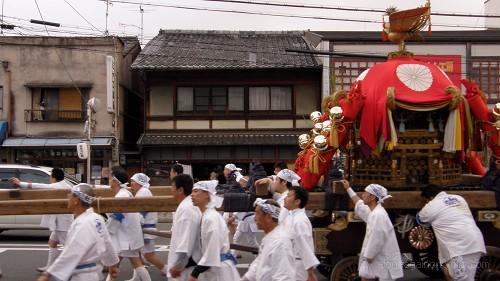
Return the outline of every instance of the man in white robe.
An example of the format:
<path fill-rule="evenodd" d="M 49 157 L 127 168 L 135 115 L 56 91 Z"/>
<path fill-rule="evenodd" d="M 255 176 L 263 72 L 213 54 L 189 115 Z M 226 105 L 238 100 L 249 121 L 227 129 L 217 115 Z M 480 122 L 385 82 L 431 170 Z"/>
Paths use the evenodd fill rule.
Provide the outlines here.
<path fill-rule="evenodd" d="M 259 248 L 259 254 L 251 264 L 247 273 L 243 276 L 242 281 L 289 281 L 295 279 L 295 258 L 293 253 L 291 240 L 289 236 L 278 223 L 279 214 L 281 208 L 277 202 L 271 199 L 265 200 L 259 198 L 254 202 L 255 210 L 255 220 L 258 228 L 264 231 L 265 235 Z"/>
<path fill-rule="evenodd" d="M 202 213 L 200 234 L 201 240 L 201 258 L 189 277 L 189 281 L 203 280 L 210 281 L 233 281 L 241 279 L 236 268 L 236 258 L 230 254 L 228 231 L 227 225 L 221 215 L 214 209 L 222 206 L 222 198 L 216 195 L 216 187 L 218 182 L 214 180 L 212 181 L 201 181 L 194 184 L 193 188 L 192 197 L 193 205 L 197 206 Z"/>
<path fill-rule="evenodd" d="M 301 179 L 294 171 L 287 169 L 283 169 L 278 172 L 276 176 L 273 176 L 256 181 L 256 185 L 262 185 L 266 184 L 270 186 L 270 190 L 273 195 L 273 199 L 277 201 L 280 206 L 282 207 L 279 220 L 280 222 L 288 215 L 288 210 L 284 206 L 284 201 L 287 196 L 288 192 L 288 188 L 295 186 L 300 186 L 299 182 Z"/>
<path fill-rule="evenodd" d="M 293 250 L 295 258 L 295 263 L 296 275 L 295 280 L 300 281 L 317 281 L 315 270 L 316 266 L 319 265 L 319 261 L 315 255 L 314 250 L 314 244 L 312 234 L 312 226 L 309 219 L 306 214 L 305 207 L 308 202 L 308 192 L 300 187 L 291 186 L 285 200 L 284 205 L 287 210 L 287 215 L 280 222 L 292 239 Z"/>
<path fill-rule="evenodd" d="M 190 175 L 183 174 L 175 176 L 172 180 L 172 190 L 174 198 L 179 204 L 173 217 L 173 221 L 171 231 L 170 249 L 168 255 L 167 265 L 168 271 L 167 275 L 170 280 L 187 281 L 194 267 L 201 257 L 200 246 L 200 235 L 201 213 L 199 208 L 194 206 L 191 197 L 193 185 L 193 180 Z"/>
<path fill-rule="evenodd" d="M 60 214 L 56 215 L 43 215 L 40 225 L 49 229 L 50 233 L 48 244 L 49 246 L 48 257 L 46 266 L 37 268 L 37 271 L 42 272 L 46 270 L 58 256 L 60 252 L 57 247 L 59 244 L 64 245 L 68 231 L 73 221 L 73 216 L 70 214 Z M 51 172 L 50 184 L 23 182 L 16 178 L 11 178 L 10 181 L 16 186 L 20 186 L 21 188 L 36 189 L 65 189 L 70 190 L 71 186 L 64 180 L 64 171 L 60 168 L 54 168 Z"/>
<path fill-rule="evenodd" d="M 166 274 L 166 266 L 164 262 L 155 253 L 155 240 L 156 236 L 149 234 L 144 233 L 144 247 L 141 248 L 140 253 L 148 262 L 152 264 L 165 274 Z M 135 195 L 135 197 L 152 197 L 153 195 L 149 189 L 150 185 L 149 183 L 150 179 L 148 176 L 142 173 L 136 173 L 131 177 L 130 182 L 130 186 L 132 191 Z M 156 231 L 157 230 L 156 226 L 158 221 L 158 216 L 157 212 L 141 212 L 142 220 L 141 219 L 142 229 L 152 230 Z M 126 281 L 134 281 L 138 280 L 137 273 L 134 269 L 132 279 Z"/>
<path fill-rule="evenodd" d="M 119 258 L 113 246 L 103 218 L 94 212 L 90 205 L 95 199 L 93 190 L 91 186 L 87 184 L 80 184 L 73 187 L 71 191 L 68 195 L 68 207 L 73 213 L 75 219 L 72 224 L 68 232 L 66 244 L 60 255 L 54 262 L 37 280 L 42 281 L 54 280 L 61 281 L 99 281 L 99 274 L 102 269 L 98 262 L 110 268 L 110 273 L 113 277 L 117 277 L 118 273 L 118 266 Z"/>
<path fill-rule="evenodd" d="M 393 225 L 387 213 L 382 204 L 386 199 L 391 197 L 383 186 L 376 184 L 371 184 L 366 187 L 361 200 L 349 185 L 348 180 L 342 180 L 345 189 L 355 205 L 355 214 L 366 223 L 366 230 L 359 261 L 359 276 L 364 280 L 377 280 L 382 281 L 393 280 L 403 277 L 403 273 L 401 255 L 398 244 Z"/>
<path fill-rule="evenodd" d="M 120 259 L 127 258 L 129 259 L 137 275 L 137 280 L 144 281 L 151 281 L 150 276 L 143 263 L 140 257 L 140 250 L 144 245 L 143 234 L 141 224 L 141 215 L 138 213 L 112 213 L 107 215 L 109 218 L 106 225 L 110 234 L 114 246 L 119 255 Z M 127 186 L 128 176 L 125 170 L 117 169 L 113 171 L 111 183 L 111 188 L 115 193 L 115 198 L 128 198 L 133 197 L 132 193 L 126 189 Z M 112 280 L 111 276 L 108 275 L 107 281 Z"/>
<path fill-rule="evenodd" d="M 443 266 L 443 270 L 448 280 L 470 281 L 474 280 L 477 266 L 482 255 L 486 253 L 484 240 L 481 232 L 477 226 L 467 203 L 462 196 L 448 194 L 439 187 L 434 185 L 430 185 L 423 190 L 421 194 L 428 202 L 417 215 L 417 219 L 418 223 L 431 224 L 437 241 L 439 257 L 440 262 Z"/>

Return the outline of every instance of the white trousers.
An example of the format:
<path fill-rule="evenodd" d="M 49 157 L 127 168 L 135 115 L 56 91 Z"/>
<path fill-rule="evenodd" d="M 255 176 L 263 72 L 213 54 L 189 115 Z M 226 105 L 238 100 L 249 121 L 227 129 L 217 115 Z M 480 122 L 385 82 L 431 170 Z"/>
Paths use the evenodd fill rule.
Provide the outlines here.
<path fill-rule="evenodd" d="M 454 281 L 475 281 L 475 276 L 476 270 L 480 260 L 482 253 L 471 253 L 473 254 L 464 255 L 460 257 L 456 257 L 446 263 L 447 265 L 448 271 L 450 275 Z"/>

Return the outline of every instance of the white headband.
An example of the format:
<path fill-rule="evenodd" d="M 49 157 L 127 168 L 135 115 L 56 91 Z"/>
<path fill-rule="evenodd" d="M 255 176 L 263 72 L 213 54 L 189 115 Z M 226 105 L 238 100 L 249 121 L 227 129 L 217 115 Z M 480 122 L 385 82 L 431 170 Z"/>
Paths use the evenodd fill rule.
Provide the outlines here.
<path fill-rule="evenodd" d="M 280 207 L 267 203 L 265 202 L 267 201 L 261 198 L 257 198 L 254 203 L 254 207 L 259 206 L 260 206 L 263 212 L 271 215 L 273 218 L 278 219 L 280 214 Z"/>
<path fill-rule="evenodd" d="M 86 184 L 80 184 L 73 186 L 71 192 L 83 202 L 88 204 L 92 204 L 96 199 L 97 198 L 88 195 L 84 193 L 80 190 L 80 186 L 89 186 Z"/>
<path fill-rule="evenodd" d="M 243 170 L 241 168 L 237 168 L 236 165 L 235 165 L 231 163 L 227 164 L 226 164 L 224 168 L 229 169 L 231 171 L 239 171 Z"/>
<path fill-rule="evenodd" d="M 216 180 L 208 180 L 206 181 L 199 181 L 194 184 L 193 189 L 194 190 L 202 190 L 208 192 L 210 196 L 210 201 L 207 206 L 207 208 L 219 208 L 222 204 L 223 200 L 224 199 L 216 195 L 216 186 L 218 185 L 218 181 Z"/>
<path fill-rule="evenodd" d="M 292 186 L 299 186 L 299 180 L 301 180 L 301 177 L 291 170 L 287 169 L 284 169 L 278 172 L 277 177 L 278 177 L 292 184 Z"/>
<path fill-rule="evenodd" d="M 393 197 L 390 195 L 388 195 L 388 192 L 386 188 L 378 184 L 369 184 L 365 189 L 365 191 L 377 197 L 379 203 L 383 203 L 386 199 Z"/>
<path fill-rule="evenodd" d="M 150 178 L 146 175 L 143 173 L 136 173 L 131 177 L 131 181 L 132 180 L 136 182 L 141 185 L 141 186 L 145 188 L 149 188 L 150 187 L 149 180 L 150 182 Z"/>

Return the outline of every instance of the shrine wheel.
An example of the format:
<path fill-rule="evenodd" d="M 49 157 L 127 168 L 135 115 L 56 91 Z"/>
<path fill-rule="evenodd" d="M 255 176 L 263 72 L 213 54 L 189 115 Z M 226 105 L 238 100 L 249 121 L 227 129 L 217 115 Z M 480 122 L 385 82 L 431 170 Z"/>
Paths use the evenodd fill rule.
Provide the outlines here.
<path fill-rule="evenodd" d="M 357 256 L 351 256 L 342 259 L 337 263 L 335 265 L 331 274 L 330 281 L 359 281 L 362 279 L 358 275 L 358 260 L 359 260 Z"/>
<path fill-rule="evenodd" d="M 477 281 L 493 281 L 500 280 L 500 248 L 488 246 L 486 255 L 481 258 L 476 272 L 475 279 Z"/>

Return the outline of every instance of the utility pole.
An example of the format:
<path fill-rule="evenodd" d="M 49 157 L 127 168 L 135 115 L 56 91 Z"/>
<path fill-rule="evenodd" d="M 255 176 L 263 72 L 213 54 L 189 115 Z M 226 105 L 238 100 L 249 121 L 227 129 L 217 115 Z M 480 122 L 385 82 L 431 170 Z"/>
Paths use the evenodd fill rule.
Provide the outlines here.
<path fill-rule="evenodd" d="M 140 44 L 142 47 L 143 41 L 143 22 L 144 8 L 143 10 L 142 5 L 140 5 L 141 21 L 141 26 L 140 31 L 141 31 Z"/>
<path fill-rule="evenodd" d="M 94 118 L 93 114 L 96 110 L 97 105 L 96 98 L 94 97 L 87 102 L 87 119 L 88 117 L 86 124 L 88 147 L 87 168 L 87 184 L 91 184 L 92 165 L 91 158 L 91 149 L 92 135 L 92 131 L 94 127 Z"/>
<path fill-rule="evenodd" d="M 109 35 L 108 26 L 108 22 L 109 8 L 110 0 L 106 0 L 106 16 L 105 31 L 105 35 Z"/>

